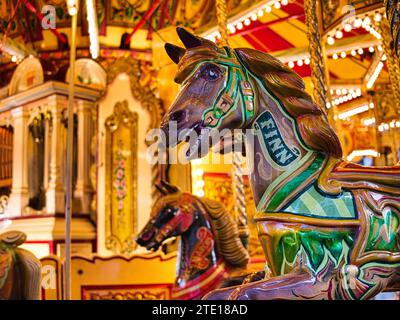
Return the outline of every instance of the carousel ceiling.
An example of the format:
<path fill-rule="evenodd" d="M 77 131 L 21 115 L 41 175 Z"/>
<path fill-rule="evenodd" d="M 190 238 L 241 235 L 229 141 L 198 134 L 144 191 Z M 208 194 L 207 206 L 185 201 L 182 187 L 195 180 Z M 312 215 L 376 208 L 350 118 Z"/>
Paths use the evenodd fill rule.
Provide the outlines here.
<path fill-rule="evenodd" d="M 359 90 L 367 77 L 373 78 L 374 82 L 387 82 L 388 76 L 385 64 L 377 64 L 383 56 L 380 36 L 374 25 L 374 21 L 381 18 L 384 13 L 383 0 L 342 0 L 329 1 L 322 1 L 320 12 L 323 32 L 327 37 L 326 51 L 330 78 L 333 89 L 332 93 L 338 104 L 359 97 Z M 201 35 L 217 41 L 215 0 L 97 0 L 92 2 L 95 7 L 98 37 L 100 44 L 100 59 L 104 59 L 113 50 L 124 49 L 122 34 L 136 35 L 130 45 L 130 49 L 141 54 L 139 58 L 151 60 L 151 40 L 153 36 L 169 26 L 181 25 L 192 29 Z M 278 0 L 264 1 L 242 0 L 227 0 L 227 6 L 230 40 L 230 45 L 234 47 L 250 47 L 270 53 L 279 58 L 307 80 L 311 73 L 309 63 L 307 29 L 305 22 L 304 0 Z M 0 0 L 0 37 L 3 50 L 0 60 L 2 77 L 0 85 L 5 85 L 19 60 L 17 53 L 22 51 L 24 56 L 31 54 L 40 56 L 49 74 L 58 75 L 68 61 L 68 46 L 63 44 L 65 34 L 68 38 L 70 21 L 66 1 L 62 0 Z M 88 43 L 89 33 L 86 1 L 80 1 L 78 24 L 81 38 L 78 42 L 78 54 L 89 56 Z M 55 25 L 56 29 L 44 30 L 38 17 L 46 4 L 54 7 L 56 18 Z M 347 27 L 343 9 L 345 5 L 351 5 L 358 13 Z M 342 88 L 347 86 L 354 86 L 352 95 L 336 92 L 335 88 Z M 16 54 L 8 54 L 4 47 L 12 47 Z"/>

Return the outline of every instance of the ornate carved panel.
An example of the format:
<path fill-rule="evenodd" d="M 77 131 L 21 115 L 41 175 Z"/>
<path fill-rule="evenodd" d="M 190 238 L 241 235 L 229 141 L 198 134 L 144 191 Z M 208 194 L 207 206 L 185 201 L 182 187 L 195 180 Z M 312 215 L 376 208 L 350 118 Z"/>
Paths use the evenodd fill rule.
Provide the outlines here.
<path fill-rule="evenodd" d="M 136 60 L 131 57 L 120 59 L 118 59 L 107 67 L 107 84 L 112 83 L 119 74 L 124 73 L 128 75 L 130 79 L 130 86 L 133 97 L 139 101 L 144 109 L 150 114 L 150 124 L 148 130 L 154 128 L 158 128 L 162 117 L 165 111 L 161 100 L 157 98 L 153 91 L 150 79 L 144 75 L 143 68 L 138 60 Z M 154 201 L 158 196 L 158 192 L 154 185 L 157 182 L 162 174 L 160 166 L 154 165 L 152 169 L 152 197 Z"/>
<path fill-rule="evenodd" d="M 86 286 L 82 287 L 82 299 L 85 300 L 168 300 L 170 299 L 172 284 L 158 284 L 153 285 L 144 285 L 110 286 Z"/>
<path fill-rule="evenodd" d="M 128 105 L 127 100 L 116 104 L 112 115 L 106 119 L 105 123 L 106 131 L 106 237 L 106 247 L 115 253 L 130 254 L 135 249 L 136 245 L 134 238 L 137 230 L 137 148 L 138 126 L 138 115 L 130 111 Z"/>

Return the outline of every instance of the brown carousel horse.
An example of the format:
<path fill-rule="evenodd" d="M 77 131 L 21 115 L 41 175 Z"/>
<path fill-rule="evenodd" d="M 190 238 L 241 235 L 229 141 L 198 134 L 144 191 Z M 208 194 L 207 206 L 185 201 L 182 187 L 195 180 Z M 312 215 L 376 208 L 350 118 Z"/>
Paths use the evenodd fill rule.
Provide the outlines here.
<path fill-rule="evenodd" d="M 0 234 L 0 300 L 39 300 L 40 298 L 41 263 L 33 254 L 28 251 L 17 247 L 25 242 L 26 236 L 24 233 L 16 231 L 11 231 Z"/>
<path fill-rule="evenodd" d="M 137 238 L 136 242 L 150 250 L 157 250 L 165 240 L 172 237 L 181 236 L 176 279 L 172 292 L 172 299 L 198 299 L 210 291 L 219 287 L 234 284 L 242 283 L 244 277 L 240 276 L 241 272 L 246 266 L 249 260 L 249 255 L 241 241 L 236 223 L 231 216 L 220 203 L 206 198 L 199 198 L 191 194 L 182 192 L 177 188 L 163 181 L 158 187 L 163 195 L 155 204 L 149 221 Z M 238 274 L 236 278 L 231 278 L 234 273 Z"/>
<path fill-rule="evenodd" d="M 208 294 L 206 298 L 235 299 L 369 299 L 384 290 L 399 288 L 400 272 L 400 167 L 364 167 L 343 160 L 341 145 L 322 108 L 316 105 L 304 90 L 304 82 L 296 73 L 268 54 L 252 49 L 232 49 L 228 47 L 218 47 L 212 42 L 198 37 L 179 27 L 177 32 L 186 49 L 166 43 L 166 51 L 179 68 L 175 81 L 183 86 L 176 100 L 164 117 L 161 128 L 167 137 L 166 146 L 171 147 L 189 137 L 190 147 L 185 154 L 189 160 L 202 156 L 214 128 L 218 130 L 231 129 L 250 130 L 251 135 L 246 134 L 246 150 L 252 169 L 250 180 L 253 194 L 258 212 L 254 218 L 258 226 L 259 237 L 268 263 L 266 267 L 272 277 L 232 288 L 220 289 Z M 174 133 L 170 125 L 171 121 L 177 122 Z M 169 137 L 174 135 L 178 138 L 175 142 Z M 197 139 L 191 144 L 194 132 Z"/>

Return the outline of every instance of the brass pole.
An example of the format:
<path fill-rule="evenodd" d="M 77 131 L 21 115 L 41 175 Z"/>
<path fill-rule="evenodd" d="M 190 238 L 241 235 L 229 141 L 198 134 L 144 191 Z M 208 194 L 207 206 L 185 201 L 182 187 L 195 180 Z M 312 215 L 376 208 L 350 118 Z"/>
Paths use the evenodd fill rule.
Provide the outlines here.
<path fill-rule="evenodd" d="M 315 102 L 322 108 L 326 108 L 328 100 L 327 86 L 328 80 L 326 69 L 326 64 L 323 43 L 323 38 L 321 35 L 318 21 L 317 6 L 317 1 L 313 0 L 305 0 L 304 2 L 305 18 L 306 16 L 307 36 L 309 41 L 310 63 L 312 74 L 312 81 L 314 86 L 314 90 L 313 94 Z"/>
<path fill-rule="evenodd" d="M 71 300 L 71 230 L 72 208 L 73 188 L 72 190 L 73 168 L 73 143 L 74 121 L 74 85 L 75 71 L 76 49 L 77 18 L 77 17 L 77 12 L 72 15 L 71 28 L 71 35 L 69 72 L 68 103 L 67 115 L 68 117 L 67 140 L 66 182 L 65 223 L 65 300 Z M 77 4 L 76 8 L 78 8 Z"/>
<path fill-rule="evenodd" d="M 395 52 L 393 45 L 393 41 L 390 32 L 390 28 L 389 23 L 386 18 L 383 18 L 380 24 L 380 31 L 382 38 L 382 43 L 385 55 L 386 55 L 387 59 L 386 61 L 388 69 L 389 77 L 393 94 L 395 98 L 393 102 L 396 106 L 397 112 L 400 112 L 400 68 L 399 59 Z"/>

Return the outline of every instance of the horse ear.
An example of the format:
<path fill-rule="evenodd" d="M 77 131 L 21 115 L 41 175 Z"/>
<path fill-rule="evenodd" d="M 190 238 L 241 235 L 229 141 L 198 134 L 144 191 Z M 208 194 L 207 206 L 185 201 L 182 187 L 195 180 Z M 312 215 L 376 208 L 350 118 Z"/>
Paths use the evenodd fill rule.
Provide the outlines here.
<path fill-rule="evenodd" d="M 179 62 L 179 61 L 185 53 L 186 50 L 185 49 L 174 45 L 169 43 L 166 43 L 164 47 L 168 55 L 175 64 L 178 64 Z"/>
<path fill-rule="evenodd" d="M 189 48 L 193 48 L 201 46 L 203 45 L 201 38 L 198 37 L 189 32 L 185 29 L 181 27 L 177 27 L 176 30 L 178 35 L 180 39 L 187 49 Z"/>
<path fill-rule="evenodd" d="M 177 187 L 169 183 L 164 180 L 161 180 L 161 184 L 164 189 L 170 194 L 174 194 L 175 193 L 180 192 L 180 189 Z"/>

